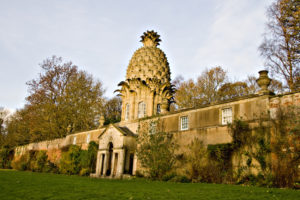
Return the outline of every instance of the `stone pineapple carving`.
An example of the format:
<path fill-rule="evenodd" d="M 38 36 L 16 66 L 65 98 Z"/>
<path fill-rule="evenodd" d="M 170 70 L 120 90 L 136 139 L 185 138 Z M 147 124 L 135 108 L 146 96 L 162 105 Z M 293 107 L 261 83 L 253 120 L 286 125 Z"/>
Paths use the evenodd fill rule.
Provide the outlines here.
<path fill-rule="evenodd" d="M 128 65 L 126 76 L 126 80 L 118 84 L 122 89 L 116 90 L 122 98 L 122 119 L 124 119 L 125 105 L 130 105 L 131 119 L 136 119 L 138 103 L 143 102 L 147 105 L 147 117 L 158 113 L 157 107 L 161 108 L 162 113 L 167 111 L 171 102 L 173 101 L 173 95 L 174 91 L 170 81 L 170 68 L 165 53 L 157 47 L 161 40 L 159 35 L 153 31 L 145 31 L 141 37 L 142 47 L 135 51 Z"/>
<path fill-rule="evenodd" d="M 165 83 L 170 81 L 170 70 L 168 61 L 165 54 L 162 50 L 157 47 L 160 41 L 160 37 L 156 32 L 152 31 L 147 31 L 140 37 L 142 38 L 141 42 L 143 42 L 144 46 L 140 48 L 135 52 L 130 61 L 127 71 L 126 79 L 139 78 L 144 81 L 148 78 L 156 78 L 160 80 Z"/>
<path fill-rule="evenodd" d="M 153 30 L 151 31 L 144 32 L 142 36 L 141 37 L 141 41 L 144 45 L 149 47 L 154 46 L 158 46 L 160 41 L 161 41 L 160 39 L 160 35 L 157 34 L 157 32 L 154 32 Z"/>

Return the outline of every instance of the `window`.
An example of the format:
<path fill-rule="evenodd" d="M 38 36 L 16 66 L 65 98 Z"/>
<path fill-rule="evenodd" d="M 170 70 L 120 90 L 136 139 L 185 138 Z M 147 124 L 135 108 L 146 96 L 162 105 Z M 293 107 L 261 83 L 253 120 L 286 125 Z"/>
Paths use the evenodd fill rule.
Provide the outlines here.
<path fill-rule="evenodd" d="M 89 144 L 90 140 L 90 134 L 87 134 L 86 143 Z"/>
<path fill-rule="evenodd" d="M 138 105 L 138 118 L 142 118 L 145 117 L 146 113 L 146 104 L 144 102 L 140 102 Z"/>
<path fill-rule="evenodd" d="M 77 137 L 75 136 L 74 135 L 73 141 L 73 145 L 76 145 L 76 141 Z"/>
<path fill-rule="evenodd" d="M 180 118 L 181 124 L 181 130 L 188 130 L 188 117 L 186 116 L 184 116 Z"/>
<path fill-rule="evenodd" d="M 126 104 L 125 111 L 125 120 L 128 120 L 129 118 L 129 113 L 130 105 L 128 104 Z"/>
<path fill-rule="evenodd" d="M 232 123 L 232 108 L 224 108 L 226 109 L 222 109 L 222 125 L 225 125 L 229 123 Z"/>
<path fill-rule="evenodd" d="M 160 114 L 161 112 L 161 105 L 159 104 L 157 104 L 157 114 Z"/>

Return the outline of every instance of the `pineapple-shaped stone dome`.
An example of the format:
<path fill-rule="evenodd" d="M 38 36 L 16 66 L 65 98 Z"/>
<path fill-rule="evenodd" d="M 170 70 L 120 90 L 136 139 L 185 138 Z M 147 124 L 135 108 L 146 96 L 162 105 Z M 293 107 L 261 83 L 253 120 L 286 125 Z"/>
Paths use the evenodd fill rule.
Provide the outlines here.
<path fill-rule="evenodd" d="M 168 112 L 170 103 L 173 102 L 174 89 L 170 82 L 170 68 L 165 53 L 157 47 L 161 41 L 158 34 L 153 31 L 146 31 L 141 37 L 141 42 L 143 42 L 144 46 L 138 49 L 131 58 L 129 65 L 127 69 L 126 80 L 119 83 L 120 89 L 116 90 L 122 98 L 122 112 L 121 119 L 122 121 L 133 120 L 140 118 L 161 114 Z"/>
<path fill-rule="evenodd" d="M 127 69 L 126 79 L 128 80 L 138 78 L 144 81 L 148 79 L 156 79 L 161 81 L 161 83 L 166 83 L 170 81 L 170 70 L 168 61 L 165 54 L 162 50 L 157 47 L 160 41 L 160 37 L 156 32 L 152 31 L 148 31 L 143 33 L 141 37 L 141 42 L 145 45 L 137 50 L 136 50 L 130 61 L 129 65 Z"/>

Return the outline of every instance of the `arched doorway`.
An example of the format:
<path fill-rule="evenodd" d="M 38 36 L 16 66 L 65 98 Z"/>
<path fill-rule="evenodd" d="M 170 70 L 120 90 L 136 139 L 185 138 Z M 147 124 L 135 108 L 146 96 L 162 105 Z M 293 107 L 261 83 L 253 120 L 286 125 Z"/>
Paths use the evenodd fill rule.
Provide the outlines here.
<path fill-rule="evenodd" d="M 110 176 L 111 175 L 112 163 L 113 148 L 113 144 L 111 141 L 108 145 L 109 152 L 108 155 L 108 163 L 107 167 L 106 176 Z"/>

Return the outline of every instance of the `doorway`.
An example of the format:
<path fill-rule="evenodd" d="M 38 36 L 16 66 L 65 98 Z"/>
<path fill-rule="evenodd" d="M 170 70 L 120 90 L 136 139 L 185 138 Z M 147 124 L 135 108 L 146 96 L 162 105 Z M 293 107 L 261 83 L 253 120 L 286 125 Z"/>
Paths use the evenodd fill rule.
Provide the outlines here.
<path fill-rule="evenodd" d="M 112 161 L 112 159 L 113 155 L 112 157 L 113 153 L 113 144 L 111 141 L 109 144 L 108 162 L 106 174 L 106 176 L 110 176 L 111 175 L 111 171 L 112 165 L 111 167 Z"/>
<path fill-rule="evenodd" d="M 129 174 L 132 175 L 133 173 L 133 169 L 134 155 L 133 153 L 130 153 L 129 162 Z"/>
<path fill-rule="evenodd" d="M 104 162 L 105 158 L 105 154 L 102 154 L 102 160 L 101 164 L 102 162 L 101 168 L 100 175 L 103 175 Z"/>

